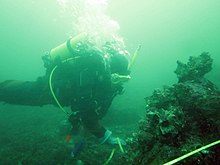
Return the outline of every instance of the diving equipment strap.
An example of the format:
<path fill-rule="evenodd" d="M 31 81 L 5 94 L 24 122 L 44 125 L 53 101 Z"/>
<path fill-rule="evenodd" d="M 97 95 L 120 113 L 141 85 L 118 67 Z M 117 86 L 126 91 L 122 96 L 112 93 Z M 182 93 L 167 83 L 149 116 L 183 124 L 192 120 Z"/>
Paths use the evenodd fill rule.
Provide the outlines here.
<path fill-rule="evenodd" d="M 74 51 L 71 45 L 71 39 L 73 38 L 71 38 L 67 40 L 66 45 L 67 48 L 69 52 L 73 55 L 74 55 Z"/>

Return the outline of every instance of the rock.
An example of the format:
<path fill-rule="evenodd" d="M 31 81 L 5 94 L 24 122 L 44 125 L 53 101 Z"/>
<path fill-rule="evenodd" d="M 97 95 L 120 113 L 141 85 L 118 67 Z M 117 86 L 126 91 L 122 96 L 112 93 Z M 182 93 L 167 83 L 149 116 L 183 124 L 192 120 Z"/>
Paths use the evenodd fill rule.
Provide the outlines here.
<path fill-rule="evenodd" d="M 172 159 L 187 153 L 188 152 L 202 146 L 219 138 L 220 131 L 220 91 L 213 83 L 205 78 L 204 75 L 212 70 L 212 63 L 213 61 L 208 53 L 203 53 L 197 57 L 190 57 L 186 65 L 178 60 L 177 64 L 177 68 L 175 71 L 179 80 L 178 83 L 171 86 L 164 86 L 162 90 L 156 89 L 151 96 L 145 98 L 146 102 L 146 118 L 139 123 L 139 130 L 135 135 L 131 144 L 127 157 L 130 164 L 162 164 Z M 204 160 L 204 164 L 214 163 L 212 161 L 220 160 L 217 158 L 220 151 L 215 152 L 209 152 L 203 153 L 202 157 L 198 154 L 192 159 L 187 159 L 187 163 L 191 164 L 192 162 L 196 162 L 196 157 L 199 161 Z M 212 159 L 207 159 L 211 157 Z"/>

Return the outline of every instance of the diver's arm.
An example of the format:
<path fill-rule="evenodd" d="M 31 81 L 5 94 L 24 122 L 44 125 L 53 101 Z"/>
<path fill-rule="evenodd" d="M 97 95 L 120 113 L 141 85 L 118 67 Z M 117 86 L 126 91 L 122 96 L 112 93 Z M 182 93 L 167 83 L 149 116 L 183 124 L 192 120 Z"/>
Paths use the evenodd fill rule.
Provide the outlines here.
<path fill-rule="evenodd" d="M 39 78 L 35 81 L 26 81 L 8 80 L 1 83 L 0 84 L 0 101 L 11 104 L 22 105 L 40 106 L 48 104 L 54 104 L 54 102 L 51 96 L 48 85 L 47 80 L 43 77 L 41 78 Z"/>

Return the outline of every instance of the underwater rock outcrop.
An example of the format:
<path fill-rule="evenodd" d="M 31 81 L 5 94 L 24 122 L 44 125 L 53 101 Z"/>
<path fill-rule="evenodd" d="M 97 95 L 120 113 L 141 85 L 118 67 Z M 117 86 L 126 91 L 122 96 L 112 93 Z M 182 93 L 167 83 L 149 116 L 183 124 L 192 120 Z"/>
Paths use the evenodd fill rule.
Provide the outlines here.
<path fill-rule="evenodd" d="M 203 53 L 197 57 L 190 57 L 187 64 L 177 61 L 177 68 L 175 72 L 178 78 L 178 83 L 171 86 L 164 86 L 162 90 L 156 89 L 150 97 L 146 97 L 146 118 L 139 122 L 139 132 L 135 133 L 131 141 L 127 152 L 126 159 L 129 164 L 146 164 L 159 165 L 183 155 L 202 146 L 212 142 L 218 140 L 220 133 L 219 129 L 220 123 L 220 91 L 213 83 L 204 77 L 205 74 L 211 71 L 213 61 L 208 53 Z M 188 164 L 212 164 L 218 161 L 220 162 L 220 147 L 218 146 L 200 152 L 179 163 Z"/>

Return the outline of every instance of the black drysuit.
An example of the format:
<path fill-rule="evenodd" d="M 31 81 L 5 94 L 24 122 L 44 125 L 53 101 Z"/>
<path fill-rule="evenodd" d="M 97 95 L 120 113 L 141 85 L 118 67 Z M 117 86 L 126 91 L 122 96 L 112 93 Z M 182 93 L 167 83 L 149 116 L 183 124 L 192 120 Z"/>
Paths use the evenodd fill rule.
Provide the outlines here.
<path fill-rule="evenodd" d="M 108 63 L 106 63 L 105 59 L 99 54 L 93 54 L 81 57 L 65 63 L 59 63 L 57 69 L 53 72 L 52 83 L 53 89 L 56 96 L 62 106 L 71 106 L 72 111 L 79 111 L 79 115 L 85 128 L 86 128 L 94 135 L 99 138 L 103 137 L 106 131 L 104 127 L 99 124 L 99 119 L 103 117 L 111 104 L 112 100 L 122 88 L 121 86 L 116 86 L 112 85 L 111 80 L 111 74 Z M 37 78 L 37 81 L 24 81 L 8 80 L 0 83 L 0 101 L 2 101 L 10 104 L 25 105 L 38 106 L 42 106 L 48 104 L 52 104 L 57 105 L 53 98 L 49 86 L 49 77 L 53 67 L 48 68 L 45 76 Z M 76 123 L 72 123 L 73 125 Z"/>

